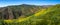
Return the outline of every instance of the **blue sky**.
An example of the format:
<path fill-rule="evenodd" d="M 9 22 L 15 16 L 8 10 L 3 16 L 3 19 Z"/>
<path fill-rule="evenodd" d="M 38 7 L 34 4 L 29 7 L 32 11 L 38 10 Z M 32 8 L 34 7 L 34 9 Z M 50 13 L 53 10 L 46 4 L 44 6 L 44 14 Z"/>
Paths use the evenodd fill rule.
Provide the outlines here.
<path fill-rule="evenodd" d="M 60 0 L 0 0 L 0 7 L 2 7 L 12 5 L 16 5 L 25 4 L 36 5 L 51 5 L 60 4 Z"/>

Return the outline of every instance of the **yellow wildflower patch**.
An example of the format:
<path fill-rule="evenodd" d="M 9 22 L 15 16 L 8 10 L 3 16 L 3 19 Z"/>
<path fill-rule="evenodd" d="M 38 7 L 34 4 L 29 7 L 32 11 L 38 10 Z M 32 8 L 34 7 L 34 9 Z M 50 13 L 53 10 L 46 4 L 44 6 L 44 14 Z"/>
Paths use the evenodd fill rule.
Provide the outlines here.
<path fill-rule="evenodd" d="M 18 19 L 17 18 L 16 22 L 21 22 L 29 19 L 31 17 L 26 17 L 28 18 Z"/>
<path fill-rule="evenodd" d="M 5 23 L 12 23 L 14 21 L 12 20 L 4 20 Z"/>
<path fill-rule="evenodd" d="M 46 12 L 46 10 L 44 9 L 39 12 L 34 15 L 37 16 L 38 16 Z"/>

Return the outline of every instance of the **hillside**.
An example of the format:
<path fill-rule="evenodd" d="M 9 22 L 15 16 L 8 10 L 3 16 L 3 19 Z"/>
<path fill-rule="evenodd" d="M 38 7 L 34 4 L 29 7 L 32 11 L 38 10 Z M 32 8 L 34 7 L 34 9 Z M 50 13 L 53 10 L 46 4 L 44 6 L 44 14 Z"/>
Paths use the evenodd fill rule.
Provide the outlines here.
<path fill-rule="evenodd" d="M 32 5 L 23 4 L 21 5 L 16 5 L 4 7 L 0 8 L 0 19 L 16 19 L 20 17 L 22 18 L 27 17 L 30 15 L 31 15 L 37 12 L 37 11 L 42 9 L 44 7 Z"/>
<path fill-rule="evenodd" d="M 26 4 L 23 4 L 23 5 L 17 5 L 17 6 L 7 6 L 7 7 L 0 8 L 0 18 L 1 16 L 3 17 L 6 17 L 6 16 L 2 16 L 2 13 L 3 15 L 5 14 L 6 15 L 8 14 L 7 18 L 8 17 L 8 20 L 5 20 L 5 19 L 4 20 L 0 19 L 0 25 L 60 25 L 60 4 L 54 5 L 53 6 L 46 6 L 46 7 L 45 6 L 26 5 Z M 5 12 L 2 12 L 2 11 L 5 11 Z M 13 18 L 15 18 L 14 20 Z M 9 18 L 12 17 L 12 18 Z M 31 10 L 33 10 L 31 11 Z M 32 12 L 32 11 L 34 11 Z M 18 15 L 20 15 L 18 16 Z M 36 8 L 36 9 L 35 8 Z M 12 19 L 12 20 L 11 19 Z"/>
<path fill-rule="evenodd" d="M 60 3 L 59 5 L 55 5 L 50 7 L 47 8 L 49 9 L 43 9 L 40 11 L 39 11 L 32 15 L 26 18 L 14 20 L 5 20 L 3 21 L 7 24 L 5 25 L 12 25 L 13 22 L 13 25 L 60 25 Z"/>

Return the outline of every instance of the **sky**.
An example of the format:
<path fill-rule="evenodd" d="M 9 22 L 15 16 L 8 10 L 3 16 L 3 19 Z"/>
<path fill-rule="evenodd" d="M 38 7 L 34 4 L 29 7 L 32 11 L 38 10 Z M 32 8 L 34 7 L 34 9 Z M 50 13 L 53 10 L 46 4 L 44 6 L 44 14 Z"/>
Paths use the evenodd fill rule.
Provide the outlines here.
<path fill-rule="evenodd" d="M 3 7 L 11 5 L 19 5 L 24 4 L 35 5 L 51 5 L 60 4 L 60 0 L 0 0 L 0 7 Z"/>

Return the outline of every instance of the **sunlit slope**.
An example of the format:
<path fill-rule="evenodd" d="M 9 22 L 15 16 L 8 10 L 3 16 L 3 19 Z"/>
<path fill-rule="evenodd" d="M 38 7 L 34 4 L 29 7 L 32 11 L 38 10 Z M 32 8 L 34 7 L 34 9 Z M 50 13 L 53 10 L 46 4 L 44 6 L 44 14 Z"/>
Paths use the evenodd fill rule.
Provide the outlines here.
<path fill-rule="evenodd" d="M 22 18 L 21 20 L 21 18 L 17 20 L 19 21 L 16 22 L 21 22 L 26 20 L 30 20 L 28 19 L 35 17 L 40 17 L 40 16 L 45 14 L 51 11 L 48 9 L 42 9 L 40 12 L 40 10 L 36 13 L 33 15 L 26 18 Z"/>
<path fill-rule="evenodd" d="M 15 21 L 17 22 L 21 22 L 27 20 L 28 20 L 33 17 L 39 17 L 39 16 L 47 13 L 48 11 L 49 13 L 49 9 L 45 10 L 47 9 L 44 9 L 40 10 L 36 13 L 33 15 L 26 18 L 20 18 Z M 7 22 L 12 22 L 14 20 L 10 21 L 12 20 L 4 20 Z"/>
<path fill-rule="evenodd" d="M 30 25 L 60 25 L 60 6 L 59 5 L 55 6 L 57 5 L 53 6 L 47 9 L 48 10 L 44 9 L 39 12 L 38 12 L 31 16 L 24 19 L 22 20 L 24 21 L 19 22 L 23 25 L 25 24 Z M 25 19 L 26 19 L 26 20 L 25 21 Z"/>
<path fill-rule="evenodd" d="M 23 21 L 28 20 L 32 17 L 36 17 L 46 13 L 46 9 L 42 9 L 42 10 L 33 15 L 26 18 L 18 19 L 17 23 L 18 22 L 22 22 Z"/>
<path fill-rule="evenodd" d="M 15 24 L 16 23 L 19 25 L 60 25 L 60 5 L 56 5 L 51 7 L 50 7 L 47 9 L 43 9 L 40 11 L 39 11 L 33 15 L 26 18 L 20 19 L 15 20 Z M 12 23 L 11 22 L 11 24 L 12 24 Z"/>
<path fill-rule="evenodd" d="M 40 10 L 36 13 L 33 15 L 26 18 L 20 18 L 15 21 L 17 22 L 22 22 L 28 20 L 33 17 L 38 17 L 39 16 L 47 13 L 47 10 L 45 9 L 41 9 L 43 10 Z M 14 20 L 10 21 L 12 20 L 4 20 L 7 22 L 12 22 Z"/>
<path fill-rule="evenodd" d="M 14 21 L 18 22 L 22 22 L 28 20 L 33 17 L 39 16 L 46 13 L 46 9 L 42 9 L 41 11 L 39 10 L 38 12 L 31 16 L 24 18 L 20 18 Z M 5 22 L 12 23 L 13 20 L 4 20 Z"/>

